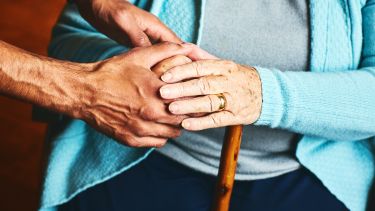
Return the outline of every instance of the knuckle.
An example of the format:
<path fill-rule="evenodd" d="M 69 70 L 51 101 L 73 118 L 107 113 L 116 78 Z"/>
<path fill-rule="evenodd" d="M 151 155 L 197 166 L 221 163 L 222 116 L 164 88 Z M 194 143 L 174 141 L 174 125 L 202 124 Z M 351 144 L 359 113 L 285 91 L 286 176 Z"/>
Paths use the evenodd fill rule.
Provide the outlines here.
<path fill-rule="evenodd" d="M 207 98 L 208 96 L 209 104 L 209 111 L 211 112 L 215 111 L 214 104 L 215 104 L 214 101 L 215 103 L 214 96 L 212 95 L 208 95 Z"/>
<path fill-rule="evenodd" d="M 212 118 L 212 122 L 213 121 L 215 126 L 219 126 L 221 122 L 219 121 L 221 120 L 216 117 L 214 115 Z"/>
<path fill-rule="evenodd" d="M 191 62 L 192 68 L 196 73 L 196 77 L 197 75 L 198 77 L 202 75 L 203 74 L 202 71 L 202 64 L 199 62 L 193 62 L 192 64 Z"/>
<path fill-rule="evenodd" d="M 133 123 L 135 124 L 134 127 L 134 131 L 132 131 L 136 134 L 134 135 L 141 136 L 145 136 L 149 135 L 148 130 L 143 124 L 139 123 Z"/>
<path fill-rule="evenodd" d="M 210 120 L 212 124 L 212 125 L 216 126 L 217 125 L 217 121 L 215 117 L 211 115 L 210 117 L 209 115 Z"/>
<path fill-rule="evenodd" d="M 210 116 L 212 121 L 215 126 L 220 126 L 222 122 L 221 119 L 222 118 L 217 117 L 219 116 L 213 115 L 211 116 Z"/>
<path fill-rule="evenodd" d="M 198 81 L 198 86 L 201 93 L 202 94 L 208 94 L 209 91 L 211 87 L 211 83 L 206 79 L 208 78 L 203 77 L 201 78 L 199 78 Z"/>
<path fill-rule="evenodd" d="M 175 89 L 177 93 L 175 94 L 179 97 L 174 96 L 177 98 L 184 95 L 185 91 L 186 90 L 188 85 L 184 83 L 176 85 L 175 84 L 174 89 Z"/>
<path fill-rule="evenodd" d="M 228 60 L 222 60 L 221 62 L 223 66 L 228 67 L 228 70 L 233 70 L 237 69 L 237 65 L 234 61 Z"/>
<path fill-rule="evenodd" d="M 141 117 L 146 120 L 156 120 L 157 116 L 158 118 L 158 112 L 154 109 L 156 108 L 150 107 L 147 108 L 142 111 Z"/>

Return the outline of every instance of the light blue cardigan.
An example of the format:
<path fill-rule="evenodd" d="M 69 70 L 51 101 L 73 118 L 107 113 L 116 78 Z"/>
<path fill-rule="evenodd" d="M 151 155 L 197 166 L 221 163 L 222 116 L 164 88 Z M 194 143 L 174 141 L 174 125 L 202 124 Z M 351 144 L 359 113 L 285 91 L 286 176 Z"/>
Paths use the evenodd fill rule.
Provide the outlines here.
<path fill-rule="evenodd" d="M 368 192 L 374 178 L 375 157 L 375 0 L 310 0 L 311 45 L 310 72 L 284 72 L 258 67 L 262 82 L 264 102 L 260 118 L 255 124 L 290 130 L 304 135 L 298 146 L 296 154 L 300 162 L 317 176 L 329 190 L 351 210 L 360 211 L 365 209 Z M 117 175 L 135 165 L 147 156 L 153 150 L 129 148 L 118 144 L 113 140 L 97 132 L 81 121 L 62 117 L 59 123 L 50 127 L 48 139 L 50 154 L 46 171 L 41 204 L 43 210 L 54 210 L 56 206 L 69 200 L 82 191 Z M 68 3 L 54 29 L 49 51 L 49 55 L 61 59 L 84 62 L 100 60 L 128 50 L 99 33 L 80 17 L 74 5 Z M 204 0 L 137 0 L 132 3 L 155 14 L 186 41 L 199 43 L 202 26 Z"/>

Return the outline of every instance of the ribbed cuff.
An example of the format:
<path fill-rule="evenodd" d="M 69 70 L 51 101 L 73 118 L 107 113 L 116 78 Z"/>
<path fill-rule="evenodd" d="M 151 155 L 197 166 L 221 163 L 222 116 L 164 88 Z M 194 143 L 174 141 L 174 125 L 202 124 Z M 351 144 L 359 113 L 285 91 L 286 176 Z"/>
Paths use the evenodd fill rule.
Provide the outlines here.
<path fill-rule="evenodd" d="M 261 80 L 262 88 L 262 105 L 261 114 L 258 120 L 253 124 L 257 125 L 261 125 L 273 127 L 278 127 L 283 114 L 284 109 L 283 105 L 282 90 L 279 82 L 276 76 L 276 71 L 279 71 L 260 67 L 255 67 L 259 74 Z"/>

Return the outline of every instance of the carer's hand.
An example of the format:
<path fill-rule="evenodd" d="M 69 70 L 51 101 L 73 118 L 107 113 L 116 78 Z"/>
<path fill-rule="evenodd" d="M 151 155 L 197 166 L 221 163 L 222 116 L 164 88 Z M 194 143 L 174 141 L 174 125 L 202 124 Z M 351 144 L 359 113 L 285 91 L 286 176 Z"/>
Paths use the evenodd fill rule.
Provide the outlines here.
<path fill-rule="evenodd" d="M 167 109 L 167 105 L 161 98 L 159 94 L 160 87 L 165 84 L 151 71 L 151 67 L 163 60 L 176 55 L 188 55 L 191 51 L 190 46 L 171 43 L 162 43 L 148 47 L 136 48 L 126 53 L 95 64 L 92 71 L 88 71 L 81 80 L 86 84 L 80 87 L 81 90 L 86 90 L 85 95 L 81 95 L 79 100 L 82 104 L 81 109 L 74 117 L 85 120 L 93 127 L 124 144 L 133 147 L 160 147 L 164 145 L 168 138 L 173 138 L 180 135 L 180 131 L 179 127 L 184 117 L 169 113 Z"/>
<path fill-rule="evenodd" d="M 173 99 L 187 97 L 195 97 L 190 99 L 177 100 L 169 105 L 170 112 L 178 115 L 200 113 L 208 113 L 205 116 L 196 118 L 188 118 L 182 121 L 182 126 L 188 130 L 199 130 L 241 124 L 252 124 L 259 118 L 262 104 L 261 83 L 259 76 L 255 68 L 240 65 L 231 61 L 219 60 L 202 60 L 175 67 L 169 70 L 161 77 L 163 81 L 169 84 L 163 86 L 160 90 L 161 96 L 165 99 Z M 223 94 L 225 101 L 225 108 L 219 112 L 220 105 L 223 103 L 218 94 Z"/>
<path fill-rule="evenodd" d="M 126 45 L 130 42 L 135 47 L 139 47 L 150 46 L 152 42 L 159 42 L 166 41 L 178 43 L 182 42 L 175 33 L 162 23 L 156 16 L 133 5 L 126 0 L 75 0 L 76 3 L 82 16 L 99 31 L 121 44 Z"/>

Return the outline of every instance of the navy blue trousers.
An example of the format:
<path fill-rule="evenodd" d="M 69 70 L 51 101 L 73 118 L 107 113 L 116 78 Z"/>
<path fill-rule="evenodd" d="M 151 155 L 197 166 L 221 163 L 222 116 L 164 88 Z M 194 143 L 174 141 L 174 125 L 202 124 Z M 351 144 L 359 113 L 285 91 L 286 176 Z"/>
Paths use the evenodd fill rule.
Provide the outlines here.
<path fill-rule="evenodd" d="M 121 211 L 125 210 L 134 211 L 206 211 L 210 210 L 216 179 L 215 177 L 203 174 L 190 169 L 164 156 L 157 153 L 152 153 L 147 159 L 131 169 L 119 175 L 80 194 L 66 204 L 62 205 L 58 210 L 63 211 Z M 336 211 L 347 210 L 343 204 L 332 195 L 312 173 L 303 168 L 274 178 L 251 181 L 236 181 L 234 186 L 230 208 L 231 211 L 306 211 Z"/>

